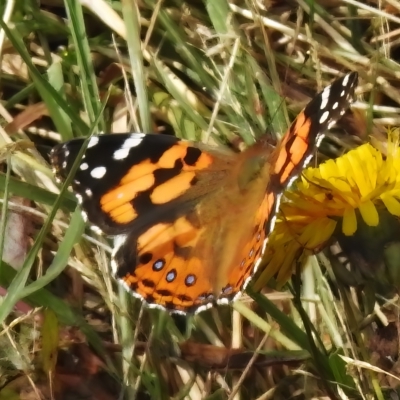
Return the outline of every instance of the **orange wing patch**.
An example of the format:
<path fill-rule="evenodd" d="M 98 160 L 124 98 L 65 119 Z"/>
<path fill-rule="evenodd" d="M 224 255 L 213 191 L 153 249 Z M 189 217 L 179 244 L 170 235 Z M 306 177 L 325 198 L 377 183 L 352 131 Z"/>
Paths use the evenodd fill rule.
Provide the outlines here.
<path fill-rule="evenodd" d="M 164 153 L 160 158 L 157 164 L 159 168 L 174 168 L 176 164 L 177 160 L 181 160 L 183 164 L 185 171 L 194 171 L 204 169 L 209 167 L 213 163 L 213 158 L 207 153 L 203 152 L 199 149 L 190 145 L 190 142 L 180 141 L 166 151 Z"/>
<path fill-rule="evenodd" d="M 276 203 L 277 199 L 276 194 L 272 193 L 267 193 L 255 216 L 254 231 L 249 233 L 248 237 L 243 241 L 243 245 L 237 258 L 235 267 L 232 267 L 229 274 L 227 287 L 231 288 L 230 294 L 235 295 L 243 291 L 256 271 L 259 265 L 266 246 L 269 232 L 273 227 Z M 227 291 L 225 287 L 225 295 Z"/>
<path fill-rule="evenodd" d="M 279 145 L 279 150 L 277 159 L 273 166 L 273 173 L 279 176 L 279 182 L 283 185 L 289 180 L 296 166 L 300 164 L 309 151 L 309 138 L 311 121 L 305 117 L 305 113 L 300 113 L 296 119 L 285 137 L 284 137 Z"/>
<path fill-rule="evenodd" d="M 158 160 L 147 159 L 138 164 L 131 167 L 114 188 L 103 195 L 100 199 L 101 210 L 105 213 L 117 224 L 126 225 L 132 223 L 138 216 L 141 203 L 151 204 L 155 206 L 165 204 L 180 197 L 194 185 L 196 180 L 196 173 L 211 166 L 213 159 L 211 155 L 191 146 L 189 142 L 180 141 L 176 143 L 165 151 Z"/>
<path fill-rule="evenodd" d="M 170 179 L 164 183 L 159 185 L 154 188 L 150 198 L 153 204 L 163 204 L 177 198 L 187 191 L 191 186 L 193 186 L 196 174 L 193 170 L 189 172 L 185 172 Z"/>
<path fill-rule="evenodd" d="M 120 185 L 103 196 L 101 197 L 100 202 L 102 210 L 106 213 L 116 222 L 123 224 L 133 221 L 137 216 L 137 212 L 131 204 L 130 202 L 140 193 L 153 187 L 155 183 L 155 179 L 152 173 L 156 168 L 155 165 L 153 171 L 149 172 L 150 168 L 144 168 L 142 169 L 145 175 L 137 176 L 137 178 L 130 181 L 126 178 L 121 181 Z M 133 175 L 137 175 L 137 171 L 135 171 Z"/>
<path fill-rule="evenodd" d="M 204 265 L 204 261 L 196 254 L 196 246 L 198 245 L 205 228 L 197 228 L 185 217 L 181 217 L 172 223 L 163 223 L 155 225 L 137 239 L 137 257 L 132 259 L 129 246 L 122 246 L 114 256 L 119 268 L 115 272 L 118 278 L 122 280 L 127 287 L 149 303 L 155 303 L 164 307 L 178 311 L 183 311 L 199 307 L 213 296 L 212 290 L 211 275 L 205 273 L 208 267 Z"/>

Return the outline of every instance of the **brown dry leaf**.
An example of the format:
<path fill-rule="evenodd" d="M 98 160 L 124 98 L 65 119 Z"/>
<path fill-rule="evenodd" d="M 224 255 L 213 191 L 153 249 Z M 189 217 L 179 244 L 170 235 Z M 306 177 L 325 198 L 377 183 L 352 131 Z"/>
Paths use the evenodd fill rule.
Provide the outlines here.
<path fill-rule="evenodd" d="M 17 76 L 22 80 L 27 82 L 29 79 L 28 69 L 21 56 L 14 54 L 7 53 L 2 55 L 1 70 L 2 74 L 8 74 L 12 76 Z"/>
<path fill-rule="evenodd" d="M 45 116 L 49 116 L 48 111 L 46 104 L 42 102 L 25 107 L 25 109 L 13 118 L 13 121 L 6 125 L 4 129 L 8 134 L 12 134 L 16 132 L 21 129 L 24 129 L 35 121 Z"/>
<path fill-rule="evenodd" d="M 181 358 L 188 362 L 198 364 L 210 369 L 219 370 L 233 369 L 236 370 L 244 370 L 248 365 L 250 361 L 254 356 L 254 351 L 250 351 L 243 349 L 232 349 L 205 344 L 187 341 L 179 345 L 181 352 Z M 258 354 L 254 362 L 254 366 L 273 366 L 285 364 L 286 365 L 299 364 L 309 357 L 308 353 L 299 351 L 301 352 L 276 352 L 262 353 Z"/>
<path fill-rule="evenodd" d="M 3 253 L 3 261 L 10 265 L 14 269 L 19 270 L 23 264 L 30 245 L 30 235 L 34 230 L 32 222 L 25 213 L 9 210 L 7 214 L 7 220 L 5 230 L 5 235 Z M 30 200 L 14 196 L 9 199 L 15 204 L 18 204 L 26 206 L 30 206 Z"/>

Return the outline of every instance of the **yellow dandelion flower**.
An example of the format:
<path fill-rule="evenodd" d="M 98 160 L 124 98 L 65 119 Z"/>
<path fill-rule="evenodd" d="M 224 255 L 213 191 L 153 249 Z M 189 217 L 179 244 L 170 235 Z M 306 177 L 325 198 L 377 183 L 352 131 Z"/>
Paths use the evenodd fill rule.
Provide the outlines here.
<path fill-rule="evenodd" d="M 336 160 L 329 160 L 318 168 L 309 168 L 305 170 L 300 180 L 295 187 L 286 193 L 287 200 L 284 204 L 283 209 L 293 207 L 310 216 L 342 217 L 342 230 L 345 235 L 353 235 L 357 228 L 357 221 L 355 217 L 355 210 L 358 209 L 365 223 L 370 226 L 377 226 L 379 222 L 379 216 L 376 207 L 377 201 L 381 201 L 392 214 L 400 216 L 400 173 L 400 155 L 398 151 L 389 153 L 387 159 L 383 158 L 382 153 L 369 144 L 365 144 L 353 150 Z"/>
<path fill-rule="evenodd" d="M 285 192 L 274 230 L 270 236 L 264 260 L 265 267 L 255 285 L 255 289 L 259 289 L 275 276 L 279 287 L 289 279 L 294 267 L 294 260 L 301 264 L 309 255 L 317 252 L 332 236 L 337 227 L 345 236 L 352 236 L 357 230 L 357 213 L 367 225 L 375 228 L 379 223 L 379 206 L 383 205 L 393 215 L 400 216 L 400 153 L 398 132 L 390 132 L 386 148 L 386 157 L 378 150 L 370 144 L 365 144 L 334 160 L 328 160 L 317 168 L 307 168 L 291 189 Z"/>

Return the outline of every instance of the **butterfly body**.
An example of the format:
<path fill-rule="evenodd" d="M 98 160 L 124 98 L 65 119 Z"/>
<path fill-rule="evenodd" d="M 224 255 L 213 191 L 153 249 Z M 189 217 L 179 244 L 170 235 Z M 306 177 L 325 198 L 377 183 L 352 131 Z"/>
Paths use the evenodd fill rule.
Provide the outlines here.
<path fill-rule="evenodd" d="M 150 305 L 181 313 L 200 311 L 216 303 L 226 303 L 236 298 L 246 286 L 256 270 L 266 246 L 268 235 L 273 226 L 282 191 L 298 174 L 308 161 L 323 131 L 341 116 L 352 101 L 358 74 L 351 73 L 335 82 L 318 95 L 299 115 L 277 147 L 273 150 L 264 137 L 240 154 L 203 144 L 186 141 L 160 134 L 117 134 L 94 136 L 89 140 L 87 148 L 73 181 L 72 186 L 89 221 L 106 234 L 116 236 L 112 260 L 114 275 L 131 291 Z M 77 154 L 84 143 L 84 139 L 76 139 L 53 148 L 51 161 L 59 178 L 65 179 L 71 169 Z"/>

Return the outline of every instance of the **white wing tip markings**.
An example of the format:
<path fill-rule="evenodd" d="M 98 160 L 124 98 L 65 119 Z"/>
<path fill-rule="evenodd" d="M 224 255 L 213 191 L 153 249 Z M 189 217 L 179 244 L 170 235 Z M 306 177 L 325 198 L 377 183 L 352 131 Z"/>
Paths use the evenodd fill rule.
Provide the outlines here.
<path fill-rule="evenodd" d="M 329 100 L 330 92 L 330 87 L 328 86 L 322 91 L 321 96 L 321 101 L 320 110 L 324 110 L 327 105 Z"/>
<path fill-rule="evenodd" d="M 322 124 L 327 121 L 327 118 L 328 120 L 330 114 L 329 111 L 325 111 L 321 116 L 319 122 L 321 124 Z"/>
<path fill-rule="evenodd" d="M 129 138 L 125 140 L 120 149 L 116 150 L 113 155 L 113 159 L 116 160 L 123 160 L 127 158 L 131 149 L 139 145 L 142 141 L 145 135 L 146 134 L 134 134 L 129 137 Z"/>
<path fill-rule="evenodd" d="M 343 78 L 342 84 L 345 88 L 348 84 L 351 73 L 348 74 L 344 76 L 346 77 Z"/>

